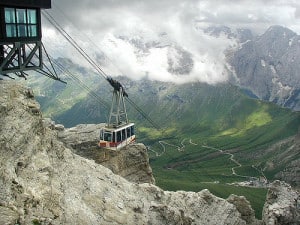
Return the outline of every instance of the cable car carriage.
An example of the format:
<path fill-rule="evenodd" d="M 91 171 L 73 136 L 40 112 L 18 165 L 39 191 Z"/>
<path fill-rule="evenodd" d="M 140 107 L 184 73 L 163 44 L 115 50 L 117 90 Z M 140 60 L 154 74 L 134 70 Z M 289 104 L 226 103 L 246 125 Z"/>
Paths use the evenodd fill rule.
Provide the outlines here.
<path fill-rule="evenodd" d="M 134 123 L 130 123 L 128 124 L 118 128 L 112 128 L 106 127 L 101 129 L 100 132 L 100 136 L 99 147 L 104 148 L 113 149 L 111 150 L 116 150 L 120 149 L 129 144 L 135 142 L 134 125 Z"/>
<path fill-rule="evenodd" d="M 119 82 L 109 77 L 107 79 L 114 89 L 110 113 L 107 125 L 104 128 L 100 129 L 100 140 L 98 144 L 98 147 L 113 150 L 118 150 L 130 144 L 135 142 L 134 123 L 129 123 L 128 120 L 125 104 L 124 97 L 128 97 L 128 96 L 123 87 Z"/>

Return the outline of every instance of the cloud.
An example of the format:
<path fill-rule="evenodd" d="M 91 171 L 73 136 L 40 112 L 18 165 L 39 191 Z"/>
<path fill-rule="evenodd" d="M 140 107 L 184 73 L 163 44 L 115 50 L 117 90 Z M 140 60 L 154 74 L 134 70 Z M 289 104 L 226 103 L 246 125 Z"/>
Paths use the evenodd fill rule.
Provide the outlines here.
<path fill-rule="evenodd" d="M 217 0 L 154 0 L 150 1 L 132 0 L 86 0 L 78 1 L 64 0 L 53 2 L 53 7 L 49 11 L 70 33 L 80 44 L 84 46 L 87 52 L 95 57 L 102 52 L 111 59 L 103 62 L 109 74 L 124 74 L 132 78 L 137 79 L 147 76 L 151 79 L 165 81 L 184 82 L 196 80 L 213 84 L 213 83 L 226 81 L 225 62 L 224 50 L 229 46 L 235 44 L 230 40 L 224 37 L 216 38 L 208 36 L 196 27 L 203 28 L 213 25 L 224 25 L 233 28 L 250 28 L 258 33 L 262 33 L 270 26 L 276 24 L 286 26 L 300 32 L 299 3 L 295 0 L 269 0 L 265 1 L 259 0 L 231 0 L 227 1 Z M 44 32 L 45 42 L 50 46 L 56 46 L 51 49 L 53 54 L 63 54 L 73 59 L 76 63 L 82 63 L 82 59 L 78 55 L 49 25 L 45 21 Z M 179 45 L 183 50 L 191 54 L 193 62 L 192 68 L 188 74 L 179 74 L 175 75 L 170 72 L 169 66 L 170 48 L 175 48 Z M 149 50 L 145 53 L 138 46 L 134 45 L 130 39 L 135 39 L 143 44 L 148 44 Z M 151 42 L 165 42 L 166 46 L 149 46 Z M 96 48 L 91 42 L 100 47 Z M 162 32 L 168 35 L 161 36 Z M 121 36 L 129 38 L 121 38 Z"/>

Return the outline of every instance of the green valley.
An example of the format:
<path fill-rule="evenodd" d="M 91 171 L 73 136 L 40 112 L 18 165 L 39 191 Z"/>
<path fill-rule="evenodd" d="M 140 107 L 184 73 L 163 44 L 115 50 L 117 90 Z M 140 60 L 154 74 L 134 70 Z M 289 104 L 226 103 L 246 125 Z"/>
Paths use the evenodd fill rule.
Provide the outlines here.
<path fill-rule="evenodd" d="M 238 88 L 229 84 L 210 85 L 201 83 L 191 83 L 179 85 L 171 83 L 165 83 L 144 79 L 136 81 L 129 80 L 123 76 L 117 79 L 124 85 L 131 99 L 154 121 L 160 126 L 160 130 L 153 128 L 141 115 L 128 105 L 128 111 L 130 120 L 136 123 L 137 140 L 147 146 L 151 164 L 157 185 L 166 190 L 175 190 L 198 191 L 205 188 L 220 197 L 227 198 L 230 193 L 246 196 L 256 210 L 256 214 L 259 219 L 267 190 L 262 187 L 240 187 L 232 185 L 232 183 L 246 181 L 254 183 L 264 178 L 271 180 L 276 179 L 277 174 L 299 157 L 298 150 L 290 150 L 295 141 L 292 137 L 296 135 L 300 126 L 300 114 L 267 102 L 249 98 Z M 97 100 L 71 82 L 64 87 L 53 83 L 51 88 L 47 87 L 47 83 L 35 84 L 35 88 L 53 91 L 38 97 L 43 110 L 48 115 L 52 117 L 57 123 L 61 123 L 68 127 L 81 123 L 97 123 L 106 122 L 108 110 Z M 110 103 L 111 93 L 110 87 L 104 79 L 93 77 L 87 85 L 105 102 Z M 276 164 L 274 161 L 285 154 L 290 156 Z M 95 82 L 98 78 L 99 82 Z"/>

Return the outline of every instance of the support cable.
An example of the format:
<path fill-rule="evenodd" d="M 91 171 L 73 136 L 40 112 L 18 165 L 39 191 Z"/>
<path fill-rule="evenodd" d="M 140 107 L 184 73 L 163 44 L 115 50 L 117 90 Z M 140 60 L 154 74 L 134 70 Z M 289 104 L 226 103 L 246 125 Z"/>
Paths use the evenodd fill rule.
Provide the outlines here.
<path fill-rule="evenodd" d="M 80 53 L 101 76 L 105 79 L 107 79 L 108 76 L 97 64 L 80 46 L 60 25 L 57 22 L 48 12 L 44 11 L 42 13 L 45 18 L 50 22 L 69 43 Z"/>
<path fill-rule="evenodd" d="M 81 56 L 83 56 L 98 73 L 111 84 L 109 81 L 112 78 L 106 74 L 101 68 L 79 45 L 60 25 L 59 24 L 48 12 L 44 11 L 42 13 L 45 18 L 51 23 L 66 40 L 79 52 Z M 124 96 L 131 105 L 148 121 L 152 126 L 158 130 L 160 130 L 160 128 L 147 114 L 130 99 L 129 100 L 128 95 Z"/>
<path fill-rule="evenodd" d="M 62 65 L 59 63 L 55 61 L 52 62 L 60 69 L 62 73 L 66 73 L 67 77 L 68 76 L 76 82 L 79 86 L 87 91 L 89 95 L 99 102 L 100 103 L 108 110 L 110 107 L 108 103 L 101 99 L 101 97 L 94 91 L 90 88 L 82 81 L 75 75 L 72 73 Z"/>

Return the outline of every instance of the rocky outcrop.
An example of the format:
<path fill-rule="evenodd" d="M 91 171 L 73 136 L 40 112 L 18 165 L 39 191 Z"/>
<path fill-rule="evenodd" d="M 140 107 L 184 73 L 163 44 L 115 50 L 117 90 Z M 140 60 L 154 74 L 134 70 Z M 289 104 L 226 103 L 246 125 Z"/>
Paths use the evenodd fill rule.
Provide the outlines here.
<path fill-rule="evenodd" d="M 165 191 L 149 183 L 139 184 L 130 182 L 122 177 L 115 174 L 109 169 L 90 160 L 73 153 L 67 146 L 58 139 L 58 132 L 62 127 L 43 121 L 38 105 L 33 98 L 27 95 L 28 90 L 12 82 L 0 81 L 0 208 L 0 224 L 41 224 L 45 225 L 72 224 L 175 224 L 203 224 L 207 225 L 214 224 L 233 224 L 238 225 L 259 223 L 253 216 L 253 211 L 247 201 L 242 197 L 232 196 L 227 200 L 216 197 L 207 190 L 203 190 L 197 193 L 180 191 L 176 192 Z M 280 221 L 289 221 L 289 215 L 296 215 L 297 210 L 291 202 L 294 195 L 288 196 L 288 191 L 283 194 L 274 191 L 278 196 L 275 201 L 270 200 L 266 206 L 264 221 L 267 225 L 276 218 Z M 280 217 L 276 217 L 276 203 L 283 208 L 285 213 L 279 213 Z M 288 212 L 288 207 L 295 211 Z"/>
<path fill-rule="evenodd" d="M 99 129 L 106 124 L 80 124 L 75 127 L 67 129 L 61 129 L 58 133 L 58 137 L 69 147 L 77 154 L 89 159 L 93 160 L 97 163 L 102 165 L 110 169 L 115 173 L 123 177 L 129 181 L 137 183 L 150 183 L 154 184 L 155 182 L 150 165 L 146 147 L 142 144 L 133 144 L 124 148 L 123 147 L 120 151 L 116 151 L 101 149 L 97 147 L 99 139 Z"/>
<path fill-rule="evenodd" d="M 197 193 L 189 192 L 165 192 L 152 184 L 137 184 L 129 182 L 105 167 L 75 154 L 61 142 L 57 138 L 57 131 L 43 125 L 41 114 L 32 111 L 32 105 L 39 105 L 32 99 L 25 95 L 27 89 L 12 82 L 0 81 L 0 103 L 1 107 L 0 130 L 0 224 L 104 224 L 246 224 L 239 212 L 234 205 L 225 200 L 214 196 L 206 190 Z"/>
<path fill-rule="evenodd" d="M 254 210 L 252 209 L 248 200 L 243 196 L 238 196 L 231 194 L 227 200 L 227 201 L 235 205 L 237 209 L 241 214 L 241 217 L 245 220 L 247 224 L 258 225 L 262 223 L 256 219 Z"/>
<path fill-rule="evenodd" d="M 298 192 L 292 190 L 291 186 L 287 184 L 280 181 L 276 181 L 271 184 L 269 189 L 266 201 L 264 208 L 263 217 L 263 221 L 268 225 L 277 225 L 281 224 L 296 225 L 300 225 L 300 197 Z"/>

